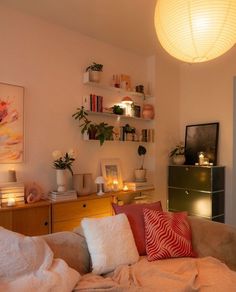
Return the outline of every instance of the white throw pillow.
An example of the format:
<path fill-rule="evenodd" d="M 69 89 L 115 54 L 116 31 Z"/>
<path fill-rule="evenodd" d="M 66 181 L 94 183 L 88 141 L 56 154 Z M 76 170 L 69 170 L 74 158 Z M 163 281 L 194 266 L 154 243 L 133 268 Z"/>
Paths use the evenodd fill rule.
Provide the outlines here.
<path fill-rule="evenodd" d="M 133 264 L 137 262 L 139 258 L 139 256 L 130 225 L 127 218 L 126 214 L 119 214 L 119 215 L 101 218 L 84 218 L 81 223 L 87 243 L 91 258 L 92 262 L 92 272 L 96 274 L 103 274 L 114 270 L 118 265 Z"/>

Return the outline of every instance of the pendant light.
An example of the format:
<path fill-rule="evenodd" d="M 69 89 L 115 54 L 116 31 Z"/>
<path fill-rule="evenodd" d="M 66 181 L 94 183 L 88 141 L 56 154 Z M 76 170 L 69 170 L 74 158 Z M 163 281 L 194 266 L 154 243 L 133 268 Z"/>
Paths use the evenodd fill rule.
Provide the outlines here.
<path fill-rule="evenodd" d="M 236 43 L 236 0 L 158 0 L 156 5 L 155 14 L 155 25 L 157 36 L 162 46 L 169 54 L 178 59 L 190 63 L 198 63 L 208 61 L 218 57 L 225 53 Z"/>

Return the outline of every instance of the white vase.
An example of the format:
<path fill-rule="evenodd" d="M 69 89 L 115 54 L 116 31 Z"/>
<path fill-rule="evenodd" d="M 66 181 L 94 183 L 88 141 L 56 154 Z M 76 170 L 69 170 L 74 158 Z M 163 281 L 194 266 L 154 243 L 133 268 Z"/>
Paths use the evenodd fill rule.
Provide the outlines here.
<path fill-rule="evenodd" d="M 146 181 L 146 169 L 135 169 L 135 181 L 139 181 L 142 182 Z"/>
<path fill-rule="evenodd" d="M 185 162 L 185 156 L 183 155 L 174 155 L 172 158 L 172 160 L 173 164 L 178 165 L 183 165 Z"/>
<path fill-rule="evenodd" d="M 66 191 L 67 179 L 67 174 L 66 169 L 56 169 L 56 181 L 58 186 L 57 191 L 60 192 L 64 192 Z"/>

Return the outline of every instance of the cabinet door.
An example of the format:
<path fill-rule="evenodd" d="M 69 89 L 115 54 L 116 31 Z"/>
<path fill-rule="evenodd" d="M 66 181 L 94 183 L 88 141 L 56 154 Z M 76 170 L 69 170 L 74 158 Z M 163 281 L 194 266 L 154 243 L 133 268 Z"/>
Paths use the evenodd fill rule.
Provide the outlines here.
<path fill-rule="evenodd" d="M 12 229 L 13 231 L 21 233 L 25 235 L 33 236 L 46 234 L 50 233 L 50 207 L 51 206 L 48 205 L 44 206 L 27 208 L 17 209 L 12 212 Z"/>
<path fill-rule="evenodd" d="M 0 212 L 0 226 L 1 226 L 5 228 L 11 230 L 12 228 L 12 211 L 5 211 L 3 212 L 4 211 Z"/>

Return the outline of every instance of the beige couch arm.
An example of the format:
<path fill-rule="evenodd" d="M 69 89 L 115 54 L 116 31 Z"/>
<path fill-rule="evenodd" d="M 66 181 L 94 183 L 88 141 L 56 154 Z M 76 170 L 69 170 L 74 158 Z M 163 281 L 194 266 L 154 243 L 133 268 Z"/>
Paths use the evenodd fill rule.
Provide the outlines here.
<path fill-rule="evenodd" d="M 199 257 L 212 256 L 219 259 L 226 264 L 232 269 L 236 271 L 236 228 L 225 224 L 215 222 L 197 217 L 189 216 L 189 219 L 192 231 L 192 241 L 194 250 L 197 252 Z"/>
<path fill-rule="evenodd" d="M 44 239 L 52 250 L 54 254 L 54 258 L 60 258 L 64 260 L 70 267 L 76 270 L 82 275 L 90 271 L 90 256 L 88 251 L 86 242 L 83 236 L 75 233 L 65 231 L 67 232 L 62 232 L 54 233 L 46 235 L 40 237 Z"/>

